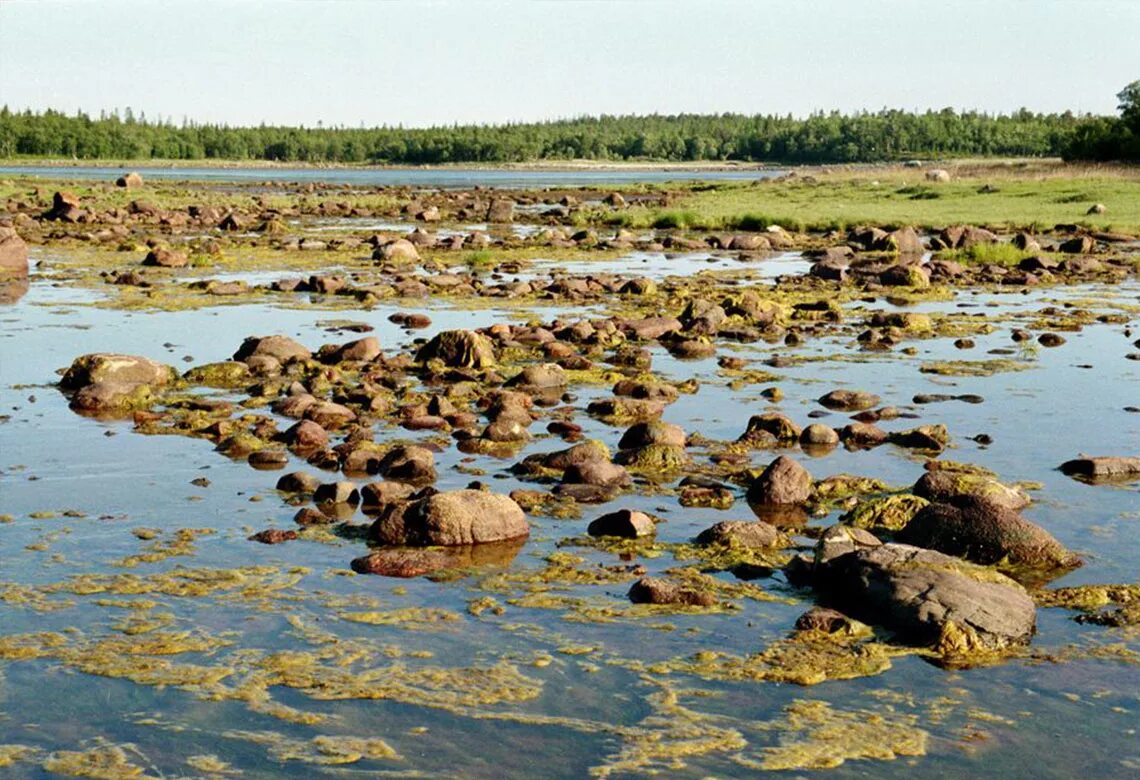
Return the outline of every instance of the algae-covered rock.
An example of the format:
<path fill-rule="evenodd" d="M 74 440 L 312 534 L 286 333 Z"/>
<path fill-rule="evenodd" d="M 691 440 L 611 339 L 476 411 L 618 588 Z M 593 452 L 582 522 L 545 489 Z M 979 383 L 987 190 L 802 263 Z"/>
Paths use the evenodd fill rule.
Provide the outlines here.
<path fill-rule="evenodd" d="M 826 394 L 818 399 L 820 404 L 830 409 L 841 411 L 848 411 L 855 412 L 870 409 L 879 403 L 880 399 L 877 395 L 864 391 L 837 389 Z"/>
<path fill-rule="evenodd" d="M 695 542 L 700 545 L 718 545 L 738 546 L 744 548 L 765 548 L 781 546 L 787 542 L 787 537 L 771 524 L 761 521 L 721 521 L 704 530 L 696 537 Z"/>
<path fill-rule="evenodd" d="M 656 525 L 652 517 L 643 512 L 623 509 L 603 515 L 591 522 L 586 532 L 592 536 L 610 536 L 628 538 L 651 536 L 656 533 Z"/>
<path fill-rule="evenodd" d="M 1140 479 L 1140 457 L 1114 456 L 1102 456 L 1098 457 L 1082 457 L 1065 462 L 1060 468 L 1064 474 L 1076 478 L 1094 482 L 1098 481 L 1127 480 Z"/>
<path fill-rule="evenodd" d="M 985 565 L 999 564 L 1046 568 L 1069 568 L 1080 565 L 1080 560 L 1044 529 L 1021 516 L 1018 512 L 975 496 L 962 496 L 953 503 L 933 503 L 919 511 L 897 535 L 899 541 L 962 557 L 973 562 Z"/>
<path fill-rule="evenodd" d="M 312 355 L 311 351 L 291 338 L 281 335 L 272 335 L 263 337 L 247 337 L 233 356 L 233 360 L 249 363 L 252 358 L 258 358 L 271 357 L 283 365 L 292 360 L 308 360 Z"/>
<path fill-rule="evenodd" d="M 856 527 L 874 531 L 878 530 L 897 531 L 905 527 L 916 514 L 930 503 L 927 499 L 918 496 L 907 494 L 899 494 L 872 499 L 862 502 L 840 518 L 840 522 Z"/>
<path fill-rule="evenodd" d="M 642 577 L 634 583 L 628 594 L 630 601 L 637 603 L 660 605 L 710 607 L 716 604 L 716 596 L 710 592 L 684 586 L 666 579 L 655 577 Z"/>
<path fill-rule="evenodd" d="M 235 361 L 223 361 L 196 366 L 190 369 L 183 375 L 183 379 L 192 384 L 215 388 L 237 388 L 246 386 L 253 381 L 249 367 L 243 362 Z"/>
<path fill-rule="evenodd" d="M 946 469 L 937 469 L 928 472 L 919 479 L 912 489 L 914 494 L 933 502 L 951 503 L 963 497 L 974 496 L 1010 510 L 1017 510 L 1028 506 L 1030 501 L 1024 490 L 1014 487 L 1009 487 L 986 475 Z"/>
<path fill-rule="evenodd" d="M 413 502 L 390 505 L 371 527 L 369 533 L 371 539 L 382 544 L 418 546 L 438 545 L 445 546 L 479 544 L 529 536 L 529 527 L 522 509 L 508 496 L 477 490 L 458 490 L 439 493 Z"/>
<path fill-rule="evenodd" d="M 483 335 L 469 330 L 450 330 L 439 333 L 420 349 L 415 356 L 416 362 L 426 362 L 430 360 L 440 360 L 445 365 L 452 368 L 467 368 L 482 369 L 491 368 L 497 365 L 493 346 L 489 338 Z"/>

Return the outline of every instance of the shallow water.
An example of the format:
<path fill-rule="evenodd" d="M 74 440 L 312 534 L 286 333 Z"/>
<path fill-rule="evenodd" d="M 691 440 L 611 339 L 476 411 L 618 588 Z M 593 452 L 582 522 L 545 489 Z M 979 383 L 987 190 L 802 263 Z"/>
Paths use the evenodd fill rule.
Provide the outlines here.
<path fill-rule="evenodd" d="M 707 170 L 685 169 L 629 170 L 533 170 L 466 168 L 322 168 L 242 167 L 227 168 L 180 166 L 169 168 L 142 168 L 141 172 L 145 179 L 231 183 L 280 182 L 346 184 L 365 186 L 413 186 L 466 189 L 478 186 L 512 189 L 554 187 L 576 187 L 676 181 L 742 181 L 759 180 L 781 176 L 784 170 Z M 0 176 L 22 176 L 76 180 L 113 180 L 132 168 L 77 166 L 30 166 L 0 166 Z"/>
<path fill-rule="evenodd" d="M 429 330 L 411 336 L 386 320 L 407 301 L 344 313 L 293 301 L 170 312 L 126 312 L 90 306 L 101 295 L 34 277 L 29 295 L 0 311 L 0 457 L 0 578 L 0 638 L 53 630 L 82 651 L 110 638 L 134 642 L 164 632 L 187 632 L 213 641 L 167 660 L 229 671 L 225 687 L 158 685 L 107 675 L 109 659 L 72 655 L 0 660 L 0 743 L 30 746 L 40 757 L 2 768 L 5 777 L 42 777 L 42 757 L 56 751 L 129 744 L 128 759 L 156 777 L 212 776 L 187 761 L 206 753 L 255 778 L 415 772 L 429 776 L 524 777 L 640 776 L 655 769 L 676 777 L 751 776 L 769 748 L 803 739 L 782 713 L 795 700 L 825 701 L 857 722 L 906 721 L 928 733 L 925 757 L 850 761 L 835 769 L 798 772 L 797 776 L 935 777 L 982 774 L 1015 777 L 1133 777 L 1139 766 L 1140 666 L 1107 655 L 1055 663 L 1014 659 L 1000 666 L 955 672 L 902 656 L 882 675 L 815 686 L 711 680 L 654 665 L 708 650 L 746 656 L 784 637 L 812 598 L 776 577 L 755 582 L 778 601 L 734 598 L 737 608 L 720 615 L 637 612 L 612 616 L 518 601 L 532 585 L 523 575 L 544 569 L 544 558 L 560 550 L 606 565 L 621 564 L 613 553 L 557 544 L 583 533 L 588 520 L 617 507 L 641 508 L 663 516 L 659 541 L 682 542 L 717 520 L 751 516 L 740 494 L 732 510 L 683 509 L 672 495 L 628 495 L 574 519 L 532 518 L 532 537 L 509 564 L 445 582 L 344 575 L 366 544 L 349 536 L 313 537 L 272 547 L 245 541 L 265 527 L 291 528 L 295 508 L 272 489 L 280 472 L 261 472 L 217 454 L 208 440 L 138 435 L 129 422 L 78 418 L 53 385 L 74 356 L 99 350 L 141 354 L 182 367 L 228 358 L 247 334 L 284 333 L 311 347 L 351 337 L 328 329 L 343 316 L 369 325 L 389 355 L 443 328 L 479 327 L 520 316 L 516 309 L 459 310 L 438 299 L 415 303 L 434 320 Z M 1066 346 L 1021 354 L 1029 370 L 986 377 L 943 377 L 918 372 L 930 360 L 983 359 L 987 350 L 1010 346 L 1007 322 L 963 353 L 944 338 L 905 342 L 916 354 L 862 352 L 850 333 L 790 349 L 782 344 L 723 345 L 720 354 L 797 356 L 805 361 L 774 371 L 787 398 L 774 406 L 759 395 L 771 382 L 732 390 L 712 359 L 684 362 L 653 346 L 655 372 L 672 379 L 698 378 L 701 388 L 666 408 L 664 419 L 714 439 L 736 439 L 750 415 L 773 407 L 806 425 L 820 395 L 837 386 L 868 389 L 919 417 L 881 423 L 889 431 L 942 421 L 954 437 L 946 458 L 989 466 L 1005 481 L 1041 482 L 1027 515 L 1085 558 L 1086 564 L 1057 583 L 1133 582 L 1140 567 L 1140 484 L 1092 487 L 1063 477 L 1055 467 L 1075 455 L 1140 453 L 1140 415 L 1123 410 L 1140 399 L 1140 362 L 1123 359 L 1133 349 L 1122 325 L 1095 324 L 1066 335 Z M 907 310 L 1019 315 L 1029 322 L 1040 308 L 1070 299 L 1097 311 L 1128 312 L 1135 328 L 1140 283 L 1046 289 L 1030 294 L 960 292 L 952 301 L 922 303 Z M 283 651 L 318 655 L 321 674 L 374 672 L 353 696 L 330 699 L 295 685 L 270 685 L 268 694 L 289 713 L 234 697 Z M 909 485 L 922 473 L 922 459 L 887 445 L 864 453 L 837 449 L 818 459 L 791 451 L 818 478 L 845 471 Z M 512 460 L 467 459 L 452 447 L 436 456 L 441 490 L 487 480 L 498 493 L 525 486 L 507 471 L 522 455 L 566 447 L 559 439 L 541 436 Z M 1041 609 L 1034 649 L 1059 652 L 1072 646 L 1140 648 L 1137 634 L 1076 625 L 1066 611 Z M 734 270 L 735 259 L 651 256 L 563 265 L 566 272 L 619 271 L 632 276 Z M 182 567 L 215 570 L 264 565 L 238 588 L 192 597 L 154 590 L 158 577 Z M 131 534 L 140 527 L 159 529 L 166 541 L 178 527 L 211 529 L 181 555 L 124 569 L 122 560 L 153 545 Z M 318 736 L 383 739 L 401 758 L 367 758 L 340 767 L 317 763 L 340 755 L 313 748 Z M 87 594 L 49 589 L 84 574 L 139 575 L 153 592 L 132 595 Z M 551 595 L 582 598 L 586 606 L 627 610 L 628 581 L 592 584 L 555 583 Z M 911 404 L 915 393 L 980 393 L 985 403 Z M 622 429 L 579 415 L 587 434 L 615 447 Z M 416 609 L 391 625 L 355 622 L 354 613 Z M 493 596 L 504 614 L 468 612 L 469 601 Z M 667 555 L 640 560 L 654 573 L 682 564 Z M 131 634 L 130 616 L 164 623 L 154 631 Z M 381 430 L 376 438 L 427 440 L 431 434 Z M 796 256 L 755 263 L 793 274 Z M 579 408 L 610 390 L 576 387 Z M 537 318 L 581 314 L 535 306 Z M 122 601 L 155 600 L 149 610 L 124 609 Z M 995 441 L 984 448 L 968 438 L 984 431 Z M 834 523 L 834 515 L 811 519 L 813 527 Z M 752 461 L 760 466 L 774 455 L 758 451 Z M 295 723 L 299 714 L 323 719 L 318 723 Z M 287 470 L 313 470 L 295 458 Z M 847 309 L 885 307 L 882 300 Z"/>

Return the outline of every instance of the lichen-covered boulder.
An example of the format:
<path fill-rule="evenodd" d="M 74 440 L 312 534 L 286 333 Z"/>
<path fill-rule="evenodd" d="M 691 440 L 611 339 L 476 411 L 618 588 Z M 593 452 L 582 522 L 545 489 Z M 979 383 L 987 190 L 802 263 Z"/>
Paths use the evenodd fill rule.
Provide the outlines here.
<path fill-rule="evenodd" d="M 458 490 L 438 493 L 416 501 L 391 505 L 371 526 L 369 534 L 371 539 L 381 544 L 419 546 L 438 545 L 444 546 L 477 544 L 501 541 L 529 536 L 529 527 L 522 509 L 508 496 L 477 490 Z"/>
<path fill-rule="evenodd" d="M 109 382 L 125 385 L 147 385 L 153 387 L 163 387 L 178 379 L 178 372 L 172 367 L 144 357 L 110 353 L 92 353 L 76 358 L 64 374 L 59 385 L 65 390 L 77 390 L 86 386 L 104 382 Z"/>
<path fill-rule="evenodd" d="M 248 362 L 250 358 L 267 356 L 276 359 L 279 363 L 284 364 L 294 359 L 308 360 L 312 355 L 311 351 L 291 338 L 281 335 L 272 335 L 263 337 L 247 337 L 233 356 L 233 360 L 237 361 Z"/>

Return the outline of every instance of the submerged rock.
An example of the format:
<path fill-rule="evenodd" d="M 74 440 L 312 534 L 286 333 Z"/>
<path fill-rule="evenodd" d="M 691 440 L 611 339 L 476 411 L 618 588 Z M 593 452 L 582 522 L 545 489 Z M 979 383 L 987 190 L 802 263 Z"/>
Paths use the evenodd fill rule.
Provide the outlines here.
<path fill-rule="evenodd" d="M 623 509 L 602 516 L 591 522 L 587 530 L 588 534 L 592 536 L 611 536 L 627 538 L 635 538 L 653 535 L 656 531 L 656 524 L 650 516 L 642 512 Z"/>
<path fill-rule="evenodd" d="M 469 330 L 451 330 L 439 333 L 418 351 L 415 358 L 417 362 L 426 362 L 430 360 L 440 360 L 447 366 L 453 368 L 470 368 L 481 369 L 494 367 L 497 363 L 491 341 L 484 335 Z"/>
<path fill-rule="evenodd" d="M 642 577 L 633 584 L 628 593 L 630 601 L 643 604 L 710 607 L 716 604 L 715 594 L 686 587 L 662 578 L 650 577 Z"/>
<path fill-rule="evenodd" d="M 1140 457 L 1116 456 L 1102 456 L 1098 457 L 1082 457 L 1065 462 L 1059 468 L 1065 475 L 1090 481 L 1119 479 L 1123 480 L 1140 479 Z"/>
<path fill-rule="evenodd" d="M 747 548 L 767 548 L 781 546 L 788 540 L 775 526 L 763 521 L 722 521 L 701 532 L 694 541 L 700 545 L 713 545 L 717 544 Z"/>

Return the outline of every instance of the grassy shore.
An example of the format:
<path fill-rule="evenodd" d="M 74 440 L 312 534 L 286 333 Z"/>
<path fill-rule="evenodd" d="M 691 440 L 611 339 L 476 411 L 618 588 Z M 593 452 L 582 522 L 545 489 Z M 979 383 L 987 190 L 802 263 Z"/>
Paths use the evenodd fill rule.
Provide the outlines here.
<path fill-rule="evenodd" d="M 924 170 L 893 167 L 839 170 L 810 170 L 777 180 L 752 182 L 719 182 L 714 185 L 688 184 L 669 208 L 633 209 L 607 217 L 607 222 L 633 227 L 671 227 L 701 229 L 753 229 L 774 223 L 795 230 L 842 230 L 857 224 L 896 225 L 909 224 L 925 228 L 940 228 L 950 224 L 965 223 L 1004 229 L 1044 229 L 1059 224 L 1077 224 L 1096 229 L 1140 233 L 1140 169 L 1125 167 L 1079 167 L 1056 164 L 988 165 L 951 167 L 951 182 L 928 182 Z M 1105 205 L 1104 214 L 1088 214 L 1094 204 Z"/>

